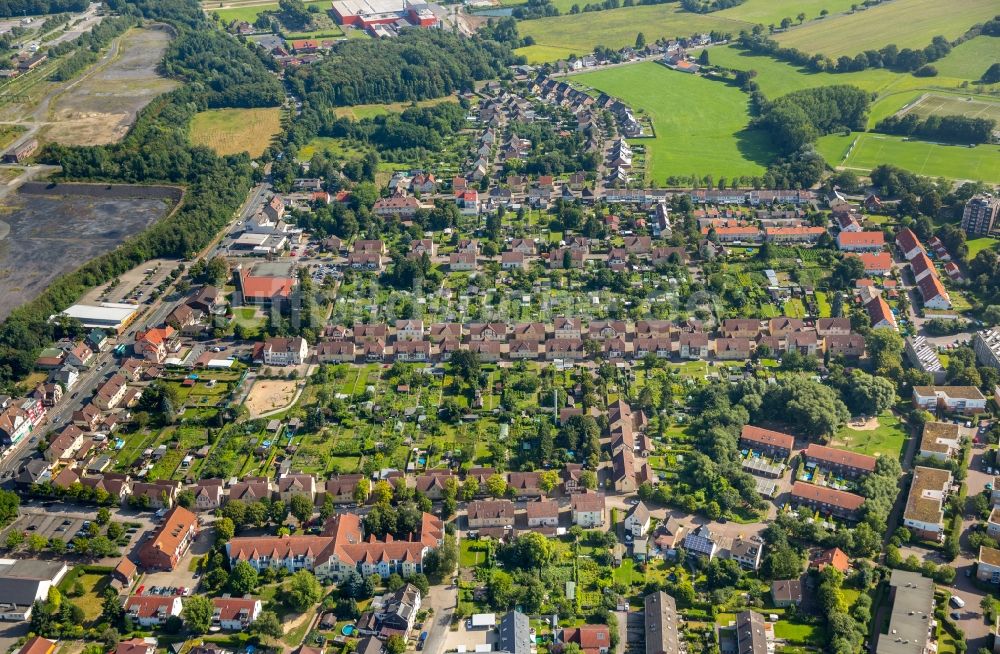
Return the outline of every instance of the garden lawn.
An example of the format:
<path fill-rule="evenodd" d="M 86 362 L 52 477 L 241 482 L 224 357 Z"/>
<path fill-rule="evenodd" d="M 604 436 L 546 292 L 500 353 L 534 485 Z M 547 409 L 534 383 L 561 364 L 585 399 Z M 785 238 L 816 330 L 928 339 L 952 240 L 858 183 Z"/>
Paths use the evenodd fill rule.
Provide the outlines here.
<path fill-rule="evenodd" d="M 975 24 L 992 18 L 997 12 L 996 0 L 963 0 L 959 2 L 941 2 L 937 0 L 894 0 L 864 11 L 838 16 L 796 27 L 774 37 L 783 47 L 793 47 L 809 53 L 820 53 L 833 59 L 842 55 L 852 56 L 867 49 L 878 49 L 893 42 L 899 48 L 923 48 L 929 44 L 934 36 L 941 35 L 951 40 L 962 35 Z"/>
<path fill-rule="evenodd" d="M 981 251 L 985 249 L 996 249 L 998 244 L 1000 244 L 1000 239 L 985 237 L 973 239 L 967 241 L 968 250 L 968 259 L 971 260 Z"/>
<path fill-rule="evenodd" d="M 213 109 L 197 113 L 192 120 L 190 128 L 190 140 L 196 145 L 206 145 L 220 155 L 227 155 L 247 152 L 253 157 L 259 157 L 270 144 L 272 139 L 281 130 L 281 108 L 269 108 L 237 109 Z"/>
<path fill-rule="evenodd" d="M 80 607 L 84 613 L 85 619 L 88 623 L 98 618 L 102 612 L 102 600 L 101 595 L 110 583 L 110 574 L 96 574 L 83 572 L 79 574 L 71 574 L 58 586 L 63 595 L 64 601 L 68 601 Z M 69 592 L 77 579 L 84 588 L 84 594 L 79 597 L 70 597 Z"/>
<path fill-rule="evenodd" d="M 832 166 L 866 172 L 883 163 L 891 163 L 917 174 L 933 177 L 943 177 L 955 180 L 968 180 L 1000 183 L 1000 146 L 980 144 L 972 148 L 959 145 L 947 145 L 915 140 L 907 140 L 901 137 L 870 133 L 855 133 L 850 135 L 830 135 L 822 137 L 817 141 L 817 149 Z"/>
<path fill-rule="evenodd" d="M 639 6 L 522 21 L 517 24 L 521 36 L 534 38 L 535 44 L 515 51 L 528 57 L 529 63 L 543 63 L 565 58 L 572 54 L 580 56 L 591 52 L 597 44 L 616 49 L 635 44 L 637 34 L 642 31 L 648 43 L 660 38 L 675 38 L 714 31 L 728 32 L 736 36 L 741 30 L 752 28 L 751 22 L 720 17 L 715 14 L 696 14 L 683 11 L 677 3 Z"/>
<path fill-rule="evenodd" d="M 908 436 L 906 426 L 897 417 L 890 413 L 885 413 L 878 416 L 879 425 L 876 429 L 865 431 L 854 430 L 847 426 L 843 427 L 832 440 L 831 445 L 835 447 L 842 447 L 852 451 L 873 456 L 883 454 L 889 456 L 900 456 Z"/>
<path fill-rule="evenodd" d="M 618 97 L 638 111 L 644 112 L 651 116 L 656 138 L 632 140 L 634 144 L 645 145 L 647 153 L 647 180 L 661 185 L 671 175 L 713 175 L 717 178 L 762 174 L 773 153 L 763 132 L 748 129 L 748 96 L 735 88 L 699 77 L 673 71 L 657 63 L 649 62 L 574 76 L 574 81 Z"/>

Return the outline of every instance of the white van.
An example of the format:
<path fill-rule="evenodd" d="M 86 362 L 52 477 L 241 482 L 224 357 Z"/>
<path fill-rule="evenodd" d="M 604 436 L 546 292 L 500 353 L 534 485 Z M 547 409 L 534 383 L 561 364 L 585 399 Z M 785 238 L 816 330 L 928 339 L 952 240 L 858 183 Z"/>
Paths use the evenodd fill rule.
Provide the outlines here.
<path fill-rule="evenodd" d="M 951 604 L 956 608 L 962 608 L 965 606 L 965 602 L 960 596 L 952 595 L 950 599 Z"/>

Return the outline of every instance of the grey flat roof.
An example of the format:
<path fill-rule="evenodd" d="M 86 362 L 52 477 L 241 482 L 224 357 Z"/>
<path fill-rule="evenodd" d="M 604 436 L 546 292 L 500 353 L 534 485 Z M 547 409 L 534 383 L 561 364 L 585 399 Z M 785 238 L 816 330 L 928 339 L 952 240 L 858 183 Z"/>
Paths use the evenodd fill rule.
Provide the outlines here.
<path fill-rule="evenodd" d="M 879 636 L 875 654 L 921 654 L 926 644 L 930 620 L 933 620 L 934 586 L 933 582 L 920 574 L 901 570 L 893 570 L 890 581 L 894 596 L 888 632 Z"/>

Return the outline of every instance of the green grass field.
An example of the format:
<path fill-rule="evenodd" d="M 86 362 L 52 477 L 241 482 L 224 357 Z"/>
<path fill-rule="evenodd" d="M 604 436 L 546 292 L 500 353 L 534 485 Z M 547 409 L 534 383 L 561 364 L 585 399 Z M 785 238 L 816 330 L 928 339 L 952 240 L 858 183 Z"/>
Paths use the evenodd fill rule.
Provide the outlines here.
<path fill-rule="evenodd" d="M 883 69 L 873 69 L 850 73 L 816 73 L 764 56 L 744 52 L 734 46 L 710 48 L 709 55 L 712 64 L 736 70 L 753 70 L 757 72 L 755 80 L 763 93 L 770 98 L 775 98 L 793 91 L 836 84 L 849 84 L 878 95 L 871 108 L 869 126 L 896 112 L 925 94 L 947 92 L 962 93 L 961 86 L 982 73 L 968 63 L 969 56 L 963 52 L 953 61 L 948 61 L 955 52 L 934 65 L 943 64 L 941 74 L 933 78 L 920 78 Z M 990 43 L 988 37 L 979 37 L 960 47 L 977 42 Z M 991 91 L 1000 85 L 987 87 L 974 87 L 974 91 Z M 962 70 L 970 70 L 974 72 L 962 74 Z"/>
<path fill-rule="evenodd" d="M 647 150 L 647 175 L 656 183 L 663 183 L 667 176 L 692 174 L 722 176 L 756 175 L 762 173 L 772 154 L 764 133 L 748 130 L 748 97 L 738 89 L 699 77 L 673 71 L 659 64 L 650 62 L 574 76 L 572 80 L 620 98 L 637 110 L 646 112 L 652 119 L 656 135 L 655 139 L 638 139 L 633 143 L 645 145 Z"/>
<path fill-rule="evenodd" d="M 979 252 L 985 249 L 997 249 L 998 245 L 1000 245 L 1000 239 L 998 239 L 987 237 L 980 237 L 982 238 L 971 239 L 966 242 L 969 250 L 968 255 L 969 260 L 973 259 Z"/>
<path fill-rule="evenodd" d="M 526 56 L 530 63 L 542 63 L 568 57 L 573 54 L 581 56 L 590 52 L 598 45 L 616 48 L 634 44 L 638 33 L 642 32 L 648 42 L 661 37 L 672 38 L 717 30 L 737 35 L 741 29 L 749 29 L 753 24 L 744 21 L 722 18 L 714 14 L 694 14 L 681 10 L 677 4 L 664 4 L 629 7 L 597 12 L 591 12 L 518 22 L 520 35 L 533 37 L 536 44 L 515 51 Z"/>
<path fill-rule="evenodd" d="M 973 148 L 955 145 L 945 145 L 880 134 L 866 133 L 855 133 L 848 136 L 832 135 L 821 137 L 817 142 L 817 149 L 832 166 L 839 166 L 860 171 L 868 171 L 881 163 L 891 163 L 918 174 L 960 180 L 974 180 L 995 183 L 1000 182 L 1000 145 L 979 145 Z"/>
<path fill-rule="evenodd" d="M 1000 43 L 995 37 L 981 36 L 965 42 L 956 47 L 945 57 L 933 63 L 941 76 L 964 78 L 974 81 L 980 79 L 983 73 L 994 63 L 1000 62 Z"/>
<path fill-rule="evenodd" d="M 206 12 L 218 15 L 220 19 L 225 23 L 233 21 L 244 21 L 253 23 L 262 12 L 269 11 L 278 11 L 278 2 L 270 4 L 264 4 L 252 6 L 244 6 L 212 9 L 212 5 L 216 3 L 203 3 L 203 7 Z M 314 0 L 305 2 L 306 6 L 315 5 L 319 7 L 323 10 L 329 9 L 330 3 L 326 0 Z"/>
<path fill-rule="evenodd" d="M 821 53 L 833 59 L 841 55 L 851 56 L 868 49 L 878 49 L 893 42 L 900 48 L 922 48 L 929 44 L 934 36 L 940 35 L 953 39 L 963 34 L 972 26 L 996 15 L 998 7 L 995 0 L 962 0 L 958 2 L 941 2 L 937 0 L 894 0 L 866 10 L 809 23 L 776 36 L 776 40 L 784 46 L 812 53 Z"/>
<path fill-rule="evenodd" d="M 801 12 L 806 15 L 805 21 L 812 21 L 820 18 L 820 11 L 825 9 L 831 14 L 824 19 L 829 20 L 835 15 L 842 12 L 849 11 L 851 5 L 856 3 L 851 0 L 747 0 L 743 4 L 716 12 L 718 16 L 757 23 L 767 26 L 772 23 L 779 24 L 782 19 L 787 17 L 797 22 L 796 16 Z"/>
<path fill-rule="evenodd" d="M 928 94 L 920 99 L 917 103 L 907 109 L 907 113 L 913 113 L 922 117 L 955 115 L 973 118 L 985 118 L 1000 122 L 1000 100 L 987 99 L 979 97 L 937 94 Z"/>
<path fill-rule="evenodd" d="M 831 442 L 831 446 L 844 448 L 872 456 L 877 456 L 881 454 L 898 457 L 902 451 L 903 447 L 908 436 L 905 425 L 895 416 L 889 413 L 878 416 L 879 426 L 873 430 L 856 430 L 846 426 L 839 431 Z"/>

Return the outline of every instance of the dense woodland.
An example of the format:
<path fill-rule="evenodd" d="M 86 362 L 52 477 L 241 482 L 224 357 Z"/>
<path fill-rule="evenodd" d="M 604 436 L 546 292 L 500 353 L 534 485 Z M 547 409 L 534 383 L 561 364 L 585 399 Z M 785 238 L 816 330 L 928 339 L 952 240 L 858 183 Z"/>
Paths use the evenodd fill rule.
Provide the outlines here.
<path fill-rule="evenodd" d="M 772 101 L 762 100 L 758 93 L 756 100 L 760 113 L 754 124 L 769 132 L 778 148 L 785 153 L 792 153 L 813 142 L 820 136 L 844 130 L 854 130 L 861 131 L 865 129 L 870 97 L 867 92 L 852 86 L 840 85 L 796 91 Z"/>
<path fill-rule="evenodd" d="M 48 14 L 67 12 L 77 12 L 85 10 L 89 4 L 90 0 L 0 0 L 0 17 L 7 17 Z"/>
<path fill-rule="evenodd" d="M 168 52 L 167 70 L 184 70 L 188 84 L 154 101 L 142 112 L 126 139 L 118 144 L 89 147 L 48 146 L 39 157 L 43 162 L 60 164 L 67 179 L 93 179 L 120 182 L 167 182 L 186 186 L 183 204 L 173 213 L 112 252 L 90 261 L 77 271 L 57 279 L 39 298 L 15 311 L 0 327 L 0 385 L 7 388 L 31 370 L 38 351 L 56 336 L 58 327 L 48 322 L 48 317 L 76 301 L 87 289 L 107 281 L 150 258 L 188 256 L 206 245 L 230 218 L 246 196 L 253 178 L 248 156 L 219 157 L 206 148 L 189 145 L 186 128 L 196 110 L 224 97 L 241 98 L 240 93 L 226 94 L 225 80 L 262 80 L 270 75 L 261 60 L 231 37 L 210 28 L 196 0 L 157 0 L 146 2 L 111 2 L 117 10 L 171 23 L 179 30 L 178 42 L 197 44 L 190 49 L 201 53 L 207 61 L 226 62 L 228 69 L 241 69 L 242 75 L 222 74 L 221 68 L 185 64 L 185 48 L 175 47 Z M 199 28 L 201 33 L 192 38 L 190 31 Z"/>
<path fill-rule="evenodd" d="M 293 93 L 301 98 L 309 98 L 314 105 L 344 106 L 371 103 L 405 102 L 445 96 L 457 91 L 471 89 L 475 81 L 494 78 L 502 74 L 505 67 L 516 62 L 509 45 L 492 40 L 476 37 L 469 39 L 441 30 L 411 30 L 392 40 L 352 40 L 342 45 L 316 65 L 296 69 L 289 77 L 289 84 Z"/>

